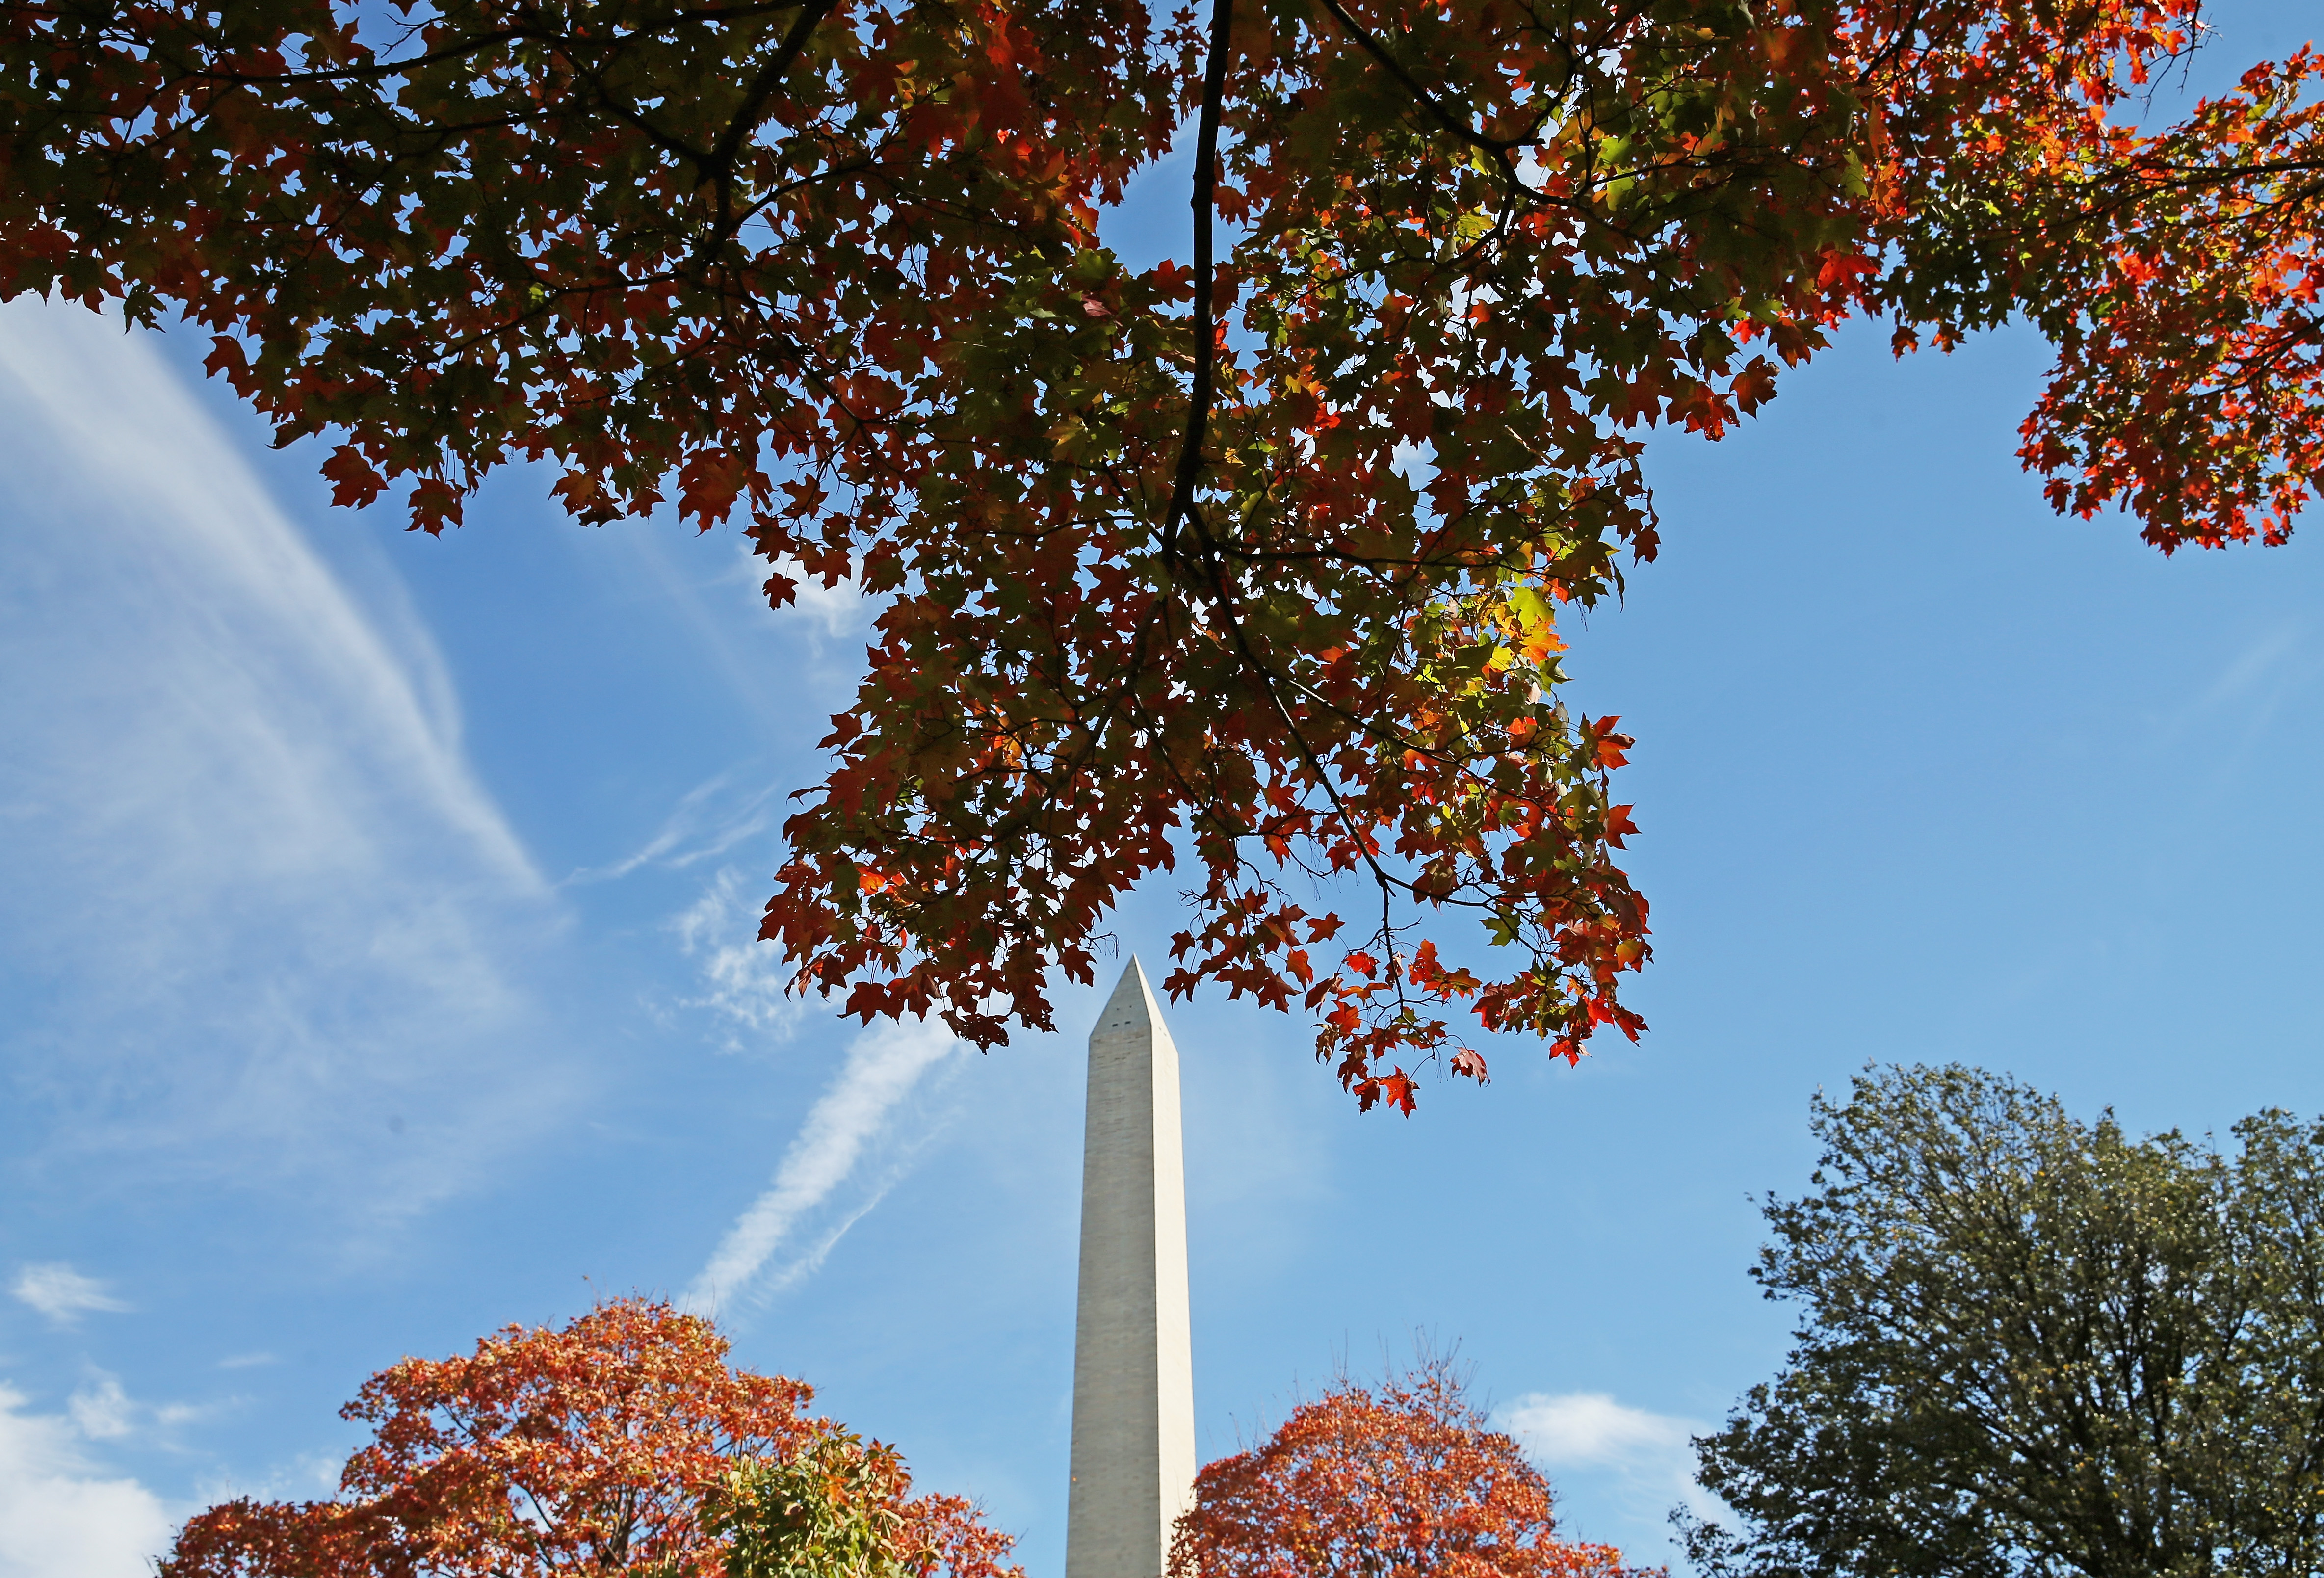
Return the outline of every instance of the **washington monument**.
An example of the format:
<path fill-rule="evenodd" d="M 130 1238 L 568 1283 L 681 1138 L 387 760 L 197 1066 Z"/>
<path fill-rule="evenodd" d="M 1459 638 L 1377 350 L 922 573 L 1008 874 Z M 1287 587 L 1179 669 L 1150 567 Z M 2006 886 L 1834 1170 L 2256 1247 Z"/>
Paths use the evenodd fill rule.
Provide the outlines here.
<path fill-rule="evenodd" d="M 1161 1578 L 1173 1525 L 1190 1503 L 1195 1463 L 1178 1058 L 1142 969 L 1133 955 L 1093 1031 L 1090 1041 L 1073 1408 L 1066 1578 Z"/>

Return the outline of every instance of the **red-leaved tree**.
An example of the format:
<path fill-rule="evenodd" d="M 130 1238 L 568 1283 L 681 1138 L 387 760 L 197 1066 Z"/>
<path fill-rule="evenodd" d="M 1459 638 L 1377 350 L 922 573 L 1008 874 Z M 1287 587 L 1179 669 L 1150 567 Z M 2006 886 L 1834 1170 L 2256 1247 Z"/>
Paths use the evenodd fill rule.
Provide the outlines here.
<path fill-rule="evenodd" d="M 913 1496 L 897 1454 L 800 1412 L 813 1394 L 805 1383 L 729 1368 L 726 1344 L 709 1322 L 656 1302 L 628 1298 L 604 1304 L 558 1330 L 512 1328 L 479 1342 L 473 1355 L 439 1361 L 408 1359 L 372 1378 L 342 1416 L 372 1426 L 375 1438 L 349 1459 L 336 1500 L 291 1504 L 235 1500 L 189 1519 L 161 1569 L 161 1578 L 549 1578 L 555 1574 L 652 1573 L 653 1578 L 776 1578 L 794 1557 L 820 1554 L 819 1570 L 860 1578 L 1011 1578 L 1008 1537 L 983 1527 L 968 1503 L 954 1496 Z"/>
<path fill-rule="evenodd" d="M 1643 440 L 1655 426 L 1723 435 L 1854 314 L 1889 318 L 1898 345 L 1945 344 L 2022 314 L 2057 353 L 2020 451 L 2061 511 L 2126 507 L 2159 547 L 2282 540 L 2324 472 L 2324 128 L 2317 58 L 2303 50 L 2178 115 L 2149 94 L 2202 39 L 2195 0 L 14 0 L 0 8 L 0 297 L 51 291 L 206 335 L 211 365 L 289 441 L 312 436 L 341 503 L 398 497 L 416 528 L 442 530 L 495 468 L 538 462 L 567 510 L 588 523 L 657 511 L 742 525 L 768 562 L 770 601 L 851 577 L 882 603 L 861 688 L 825 736 L 829 772 L 793 817 L 763 926 L 797 982 L 865 1017 L 933 1013 L 980 1047 L 1051 1024 L 1054 983 L 1091 980 L 1110 911 L 1137 882 L 1174 870 L 1189 900 L 1168 991 L 1211 983 L 1314 1018 L 1318 1053 L 1361 1103 L 1408 1109 L 1421 1062 L 1483 1078 L 1477 1032 L 1536 1035 L 1569 1059 L 1600 1029 L 1639 1032 L 1622 984 L 1649 956 L 1648 908 L 1620 863 L 1635 820 L 1610 782 L 1632 742 L 1564 704 L 1560 623 L 1657 550 Z M 1132 268 L 1103 243 L 1098 217 L 1185 128 L 1194 145 L 1186 255 Z"/>
<path fill-rule="evenodd" d="M 1556 1539 L 1549 1485 L 1510 1436 L 1493 1429 L 1464 1396 L 1460 1375 L 1441 1358 L 1373 1387 L 1344 1380 L 1317 1400 L 1302 1405 L 1261 1446 L 1204 1467 L 1195 1484 L 1195 1508 L 1179 1519 L 1167 1578 L 1641 1578 L 1611 1546 Z"/>

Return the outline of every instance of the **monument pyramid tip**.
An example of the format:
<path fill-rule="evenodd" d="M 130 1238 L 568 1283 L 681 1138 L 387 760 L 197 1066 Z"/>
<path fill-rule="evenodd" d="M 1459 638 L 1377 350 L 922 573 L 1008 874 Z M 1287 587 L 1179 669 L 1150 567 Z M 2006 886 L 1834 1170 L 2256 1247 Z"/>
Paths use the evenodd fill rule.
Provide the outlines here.
<path fill-rule="evenodd" d="M 1159 1018 L 1149 983 L 1138 956 L 1132 953 L 1100 1017 L 1101 1025 L 1111 1024 L 1133 1016 L 1143 1017 L 1150 1022 Z"/>

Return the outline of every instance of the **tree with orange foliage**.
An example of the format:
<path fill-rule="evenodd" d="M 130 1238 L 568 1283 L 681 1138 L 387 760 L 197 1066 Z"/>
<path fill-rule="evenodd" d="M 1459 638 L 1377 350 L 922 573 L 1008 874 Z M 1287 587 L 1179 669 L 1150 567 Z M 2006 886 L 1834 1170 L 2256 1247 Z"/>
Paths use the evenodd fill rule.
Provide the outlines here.
<path fill-rule="evenodd" d="M 1178 1521 L 1168 1578 L 1642 1578 L 1612 1546 L 1556 1539 L 1549 1485 L 1509 1435 L 1489 1428 L 1485 1416 L 1463 1396 L 1462 1378 L 1449 1361 L 1438 1358 L 1372 1388 L 1345 1380 L 1318 1400 L 1305 1404 L 1260 1447 L 1205 1466 L 1196 1480 L 1194 1508 Z"/>
<path fill-rule="evenodd" d="M 337 1500 L 295 1504 L 232 1500 L 192 1518 L 161 1569 L 161 1578 L 533 1578 L 572 1573 L 650 1574 L 654 1578 L 776 1578 L 811 1571 L 825 1578 L 1005 1578 L 1009 1537 L 982 1527 L 970 1503 L 954 1496 L 909 1496 L 909 1478 L 894 1451 L 801 1412 L 813 1392 L 805 1383 L 729 1368 L 728 1345 L 708 1321 L 645 1299 L 606 1302 L 558 1330 L 511 1328 L 478 1342 L 474 1355 L 438 1361 L 407 1359 L 372 1378 L 341 1415 L 373 1426 L 375 1438 L 348 1461 Z"/>

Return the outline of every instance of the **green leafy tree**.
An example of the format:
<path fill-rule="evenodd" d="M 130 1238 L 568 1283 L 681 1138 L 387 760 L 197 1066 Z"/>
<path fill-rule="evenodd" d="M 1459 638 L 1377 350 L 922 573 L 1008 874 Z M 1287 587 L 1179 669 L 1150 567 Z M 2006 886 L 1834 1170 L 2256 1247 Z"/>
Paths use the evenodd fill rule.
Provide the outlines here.
<path fill-rule="evenodd" d="M 1749 1391 L 1723 1428 L 1697 1441 L 1702 1481 L 1736 1511 L 1740 1531 L 1675 1514 L 1695 1564 L 1718 1578 L 2191 1578 L 2209 1574 L 2310 1574 L 2324 1568 L 2324 1130 L 2269 1110 L 2236 1124 L 2233 1155 L 2173 1132 L 2130 1139 L 2109 1114 L 2086 1125 L 2043 1094 L 2003 1077 L 1951 1065 L 1868 1073 L 1843 1106 L 1815 1100 L 1813 1125 L 1824 1151 L 1808 1195 L 1765 1208 L 1774 1235 L 1753 1274 L 1770 1297 L 1803 1306 L 1795 1347 L 1777 1378 Z"/>
<path fill-rule="evenodd" d="M 909 1479 L 895 1449 L 877 1442 L 867 1444 L 852 1433 L 830 1429 L 790 1459 L 759 1459 L 738 1467 L 714 1500 L 710 1527 L 724 1539 L 722 1578 L 927 1578 L 939 1567 L 939 1550 L 916 1525 L 915 1509 L 907 1500 Z M 1006 1540 L 971 1526 L 987 1543 L 986 1556 L 1006 1550 Z"/>

